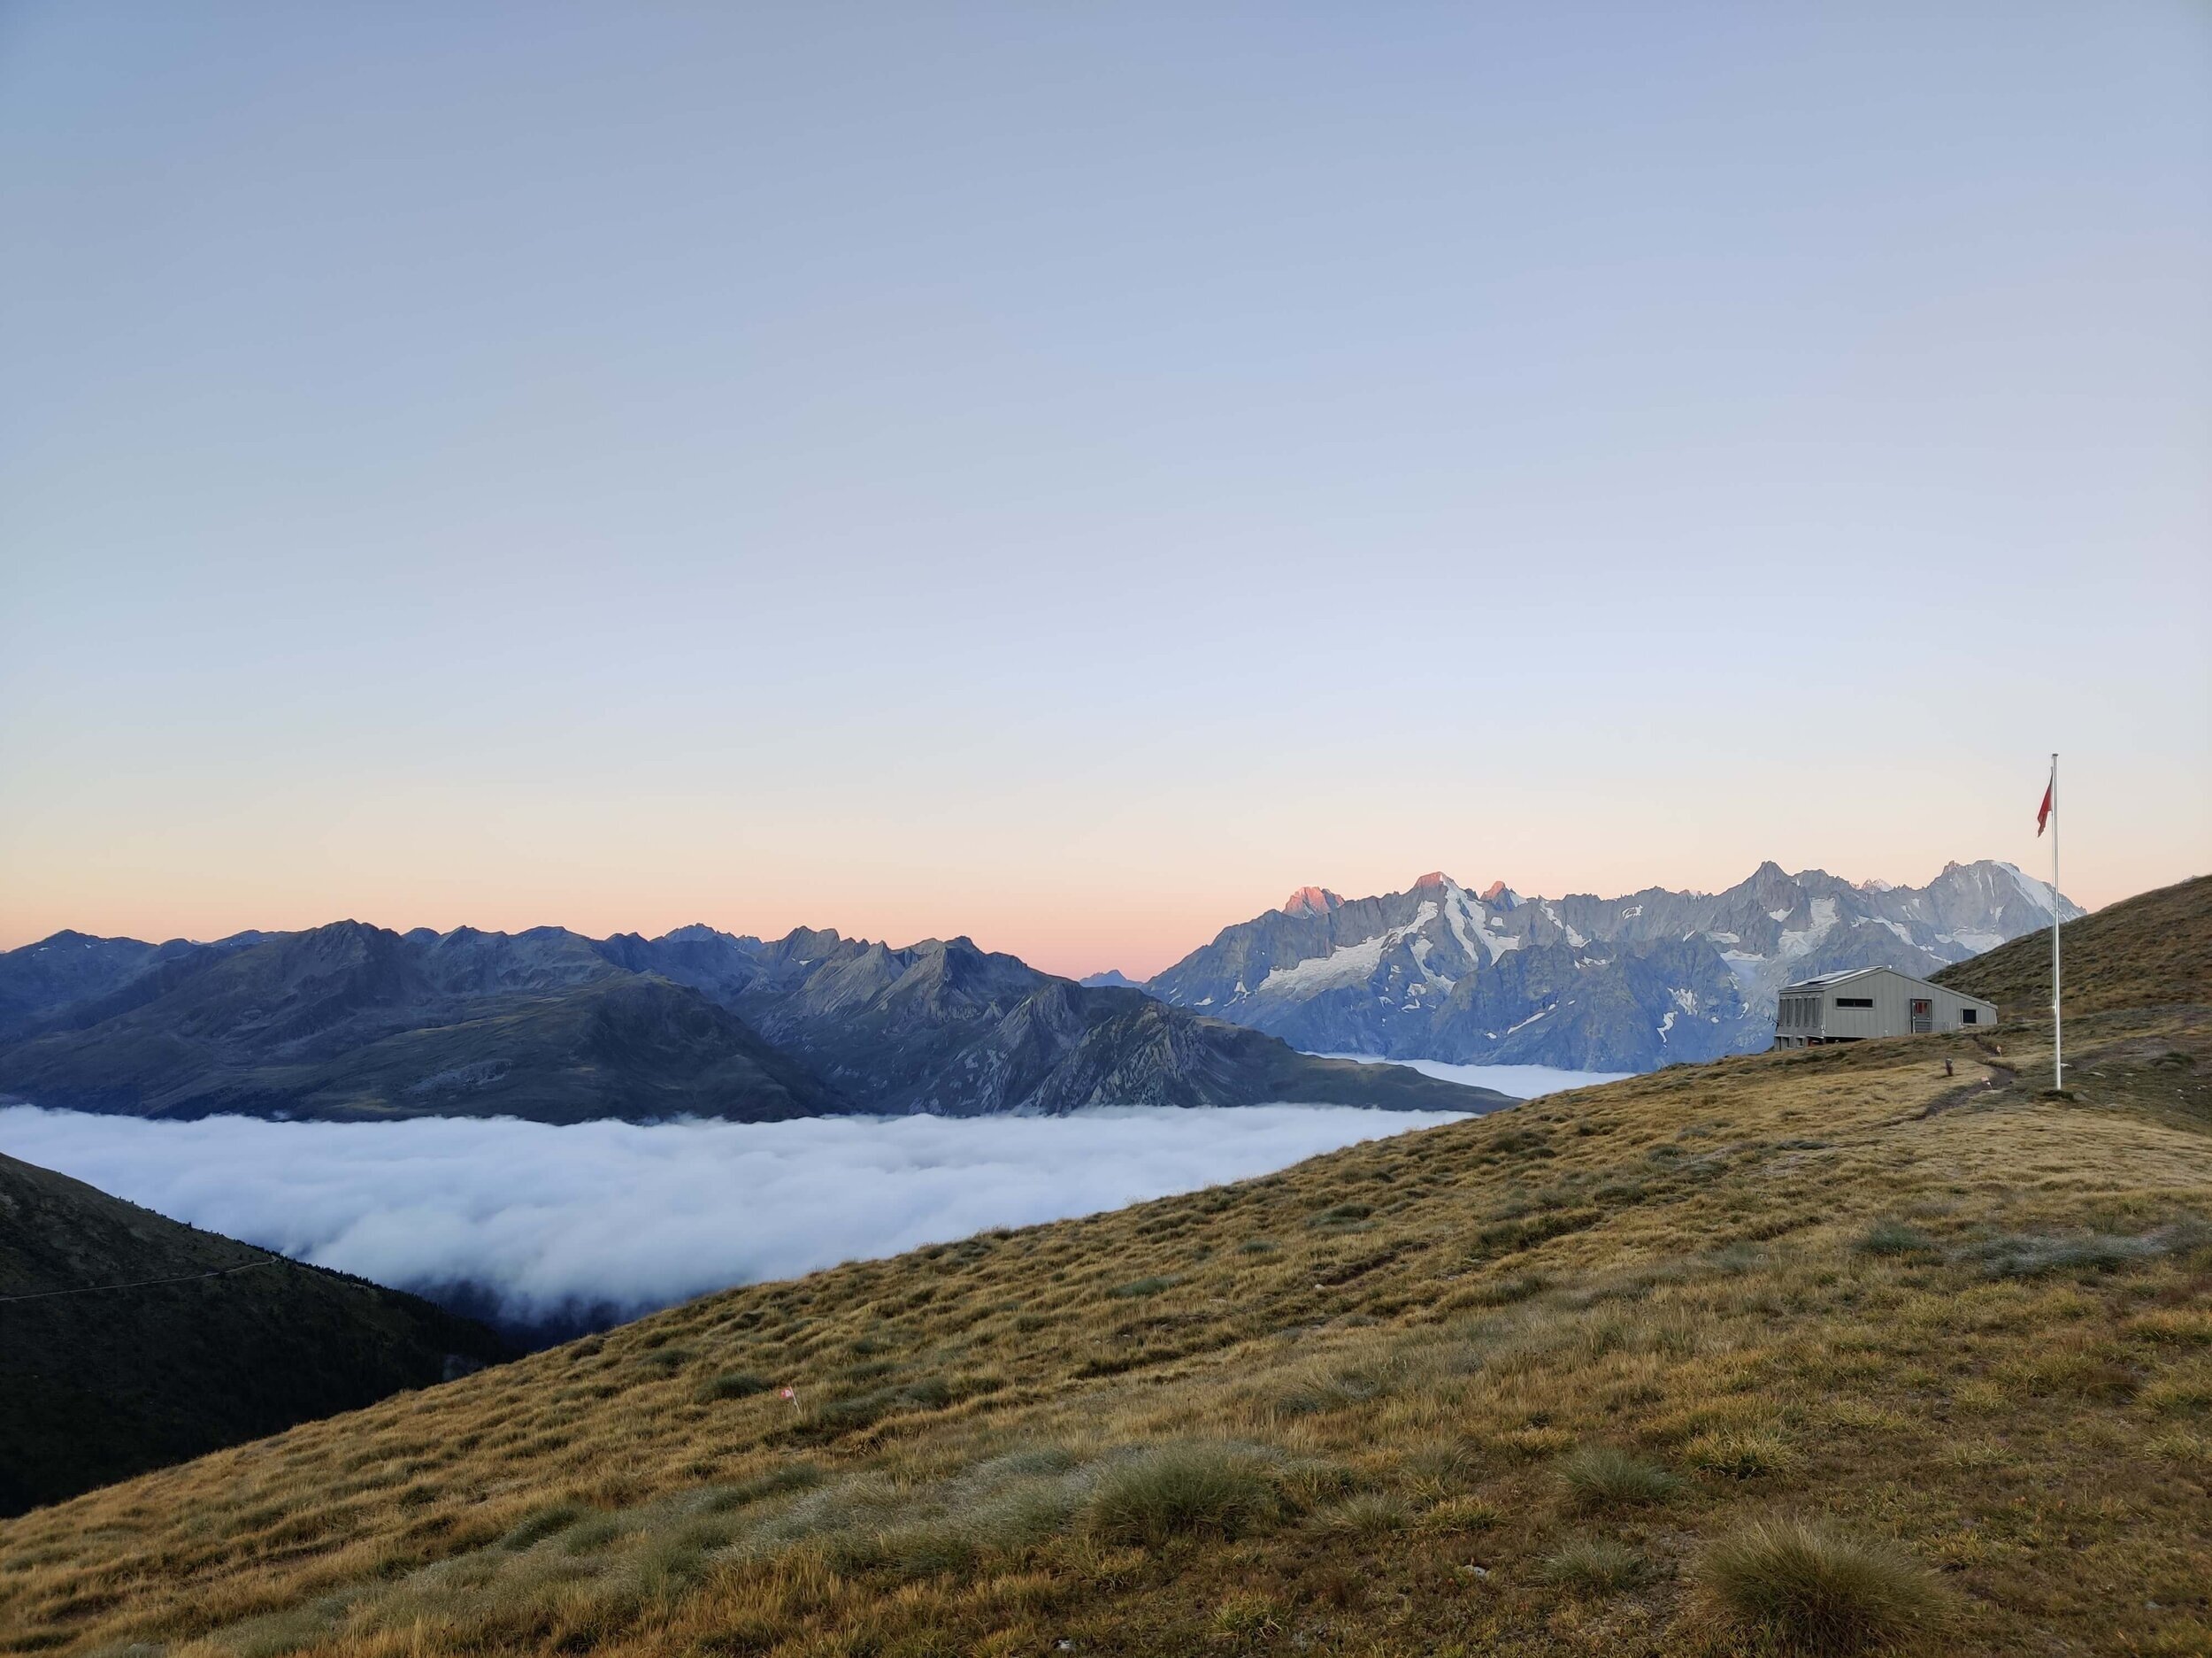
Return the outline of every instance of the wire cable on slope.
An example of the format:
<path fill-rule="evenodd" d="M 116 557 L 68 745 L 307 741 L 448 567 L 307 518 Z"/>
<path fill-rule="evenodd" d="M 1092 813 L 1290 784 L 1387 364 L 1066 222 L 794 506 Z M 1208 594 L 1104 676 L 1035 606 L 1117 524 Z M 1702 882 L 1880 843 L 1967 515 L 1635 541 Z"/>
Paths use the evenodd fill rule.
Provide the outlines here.
<path fill-rule="evenodd" d="M 215 1278 L 280 1263 L 281 1257 L 265 1256 L 260 1260 L 211 1271 L 131 1281 L 111 1285 L 93 1286 L 12 1295 L 0 1295 L 0 1305 L 67 1296 Z"/>

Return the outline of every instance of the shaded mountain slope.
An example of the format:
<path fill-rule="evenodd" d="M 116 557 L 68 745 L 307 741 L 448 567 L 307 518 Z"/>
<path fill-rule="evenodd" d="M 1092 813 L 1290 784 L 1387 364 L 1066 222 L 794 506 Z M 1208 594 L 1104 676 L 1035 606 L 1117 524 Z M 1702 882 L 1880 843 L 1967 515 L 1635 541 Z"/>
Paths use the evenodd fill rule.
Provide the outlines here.
<path fill-rule="evenodd" d="M 2145 1006 L 2180 998 L 2212 1005 L 2212 877 L 2200 877 L 2127 899 L 2064 925 L 2062 941 L 2067 1015 Z M 1997 1002 L 2004 1017 L 2041 1016 L 2050 1002 L 2050 933 L 2048 926 L 1934 975 L 1935 983 Z"/>
<path fill-rule="evenodd" d="M 50 1107 L 173 1117 L 229 1113 L 326 1118 L 512 1115 L 545 1122 L 694 1115 L 767 1121 L 839 1109 L 841 1102 L 799 1064 L 763 1040 L 736 1016 L 687 988 L 615 968 L 588 940 L 550 928 L 513 936 L 465 931 L 426 938 L 346 922 L 267 940 L 206 962 L 155 999 L 82 1028 L 41 1036 L 0 1052 L 0 1088 Z"/>
<path fill-rule="evenodd" d="M 843 1112 L 1061 1112 L 1092 1104 L 1236 1105 L 1280 1101 L 1480 1111 L 1509 1103 L 1505 1096 L 1386 1068 L 1313 1060 L 1257 1033 L 1167 1008 L 1133 990 L 1086 989 L 956 939 L 900 949 L 803 929 L 771 944 L 691 926 L 650 940 L 631 933 L 595 941 L 551 927 L 518 933 L 391 932 L 350 921 L 227 948 L 104 947 L 84 955 L 81 1002 L 41 1004 L 42 1032 L 0 1050 L 0 1091 L 51 1107 L 170 1117 L 227 1113 L 339 1120 L 504 1114 L 548 1122 L 700 1116 L 751 1122 Z"/>
<path fill-rule="evenodd" d="M 734 1005 L 765 1034 L 799 1053 L 833 1085 L 871 1109 L 968 1116 L 1013 1110 L 1062 1112 L 1093 1104 L 1225 1105 L 1276 1101 L 1437 1109 L 1486 1109 L 1510 1102 L 1494 1092 L 1463 1088 L 1398 1068 L 1312 1058 L 1261 1033 L 1169 1007 L 1135 990 L 1084 986 L 1035 971 L 1011 956 L 981 951 L 968 940 L 930 940 L 902 949 L 811 932 L 764 950 L 752 981 L 734 994 Z"/>
<path fill-rule="evenodd" d="M 58 1501 L 90 1487 L 434 1382 L 508 1354 L 493 1332 L 407 1294 L 296 1263 L 166 1219 L 58 1174 L 0 1155 L 0 1514 Z"/>
<path fill-rule="evenodd" d="M 2074 1100 L 2046 1100 L 1949 1034 L 1739 1057 L 1661 1072 L 1325 1155 L 1265 1178 L 710 1296 L 612 1332 L 0 1524 L 0 1651 L 78 1654 L 136 1644 L 195 1656 L 613 1651 L 627 1654 L 1769 1654 L 1806 1649 L 1743 1597 L 1761 1521 L 1802 1516 L 1835 1547 L 1867 1545 L 1847 1605 L 1897 1615 L 1863 1650 L 2186 1653 L 2212 1646 L 2212 1024 L 2193 977 L 2154 983 L 2146 1008 L 2086 1015 L 2069 1032 L 2081 1077 Z M 2005 1058 L 2032 1078 L 2047 1046 L 2040 1026 L 2000 1026 Z"/>
<path fill-rule="evenodd" d="M 208 945 L 178 939 L 158 945 L 129 939 L 104 939 L 65 930 L 32 945 L 0 954 L 0 1043 L 13 1041 L 48 1028 L 80 1028 L 154 998 L 211 960 L 257 941 L 263 935 L 249 932 Z"/>

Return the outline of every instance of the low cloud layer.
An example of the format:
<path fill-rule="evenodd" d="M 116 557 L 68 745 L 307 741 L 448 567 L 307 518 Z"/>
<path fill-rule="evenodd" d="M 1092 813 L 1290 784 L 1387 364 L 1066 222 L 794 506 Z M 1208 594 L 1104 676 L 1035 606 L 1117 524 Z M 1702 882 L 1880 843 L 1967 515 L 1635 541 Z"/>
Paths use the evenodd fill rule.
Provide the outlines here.
<path fill-rule="evenodd" d="M 1522 1100 L 1618 1080 L 1633 1073 L 1574 1070 L 1537 1065 L 1465 1064 L 1423 1059 L 1380 1059 L 1374 1055 L 1346 1054 L 1329 1056 L 1400 1065 L 1440 1079 L 1492 1089 Z"/>
<path fill-rule="evenodd" d="M 467 1282 L 490 1293 L 503 1320 L 537 1325 L 599 1305 L 634 1314 L 716 1289 L 966 1236 L 983 1229 L 1066 1217 L 1273 1171 L 1338 1147 L 1455 1119 L 1445 1114 L 1273 1106 L 1217 1110 L 1105 1109 L 1056 1118 L 814 1118 L 772 1125 L 594 1123 L 563 1128 L 514 1120 L 424 1119 L 379 1125 L 276 1123 L 233 1117 L 177 1124 L 17 1107 L 0 1109 L 0 1149 L 182 1221 L 397 1287 L 433 1291 Z"/>

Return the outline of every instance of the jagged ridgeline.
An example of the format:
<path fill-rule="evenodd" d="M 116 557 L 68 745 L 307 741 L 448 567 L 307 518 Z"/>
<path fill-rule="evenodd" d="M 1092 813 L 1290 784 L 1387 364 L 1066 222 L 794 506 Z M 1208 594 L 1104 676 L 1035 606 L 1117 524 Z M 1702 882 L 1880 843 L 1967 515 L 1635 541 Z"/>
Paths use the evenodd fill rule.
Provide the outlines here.
<path fill-rule="evenodd" d="M 246 934 L 210 945 L 149 945 L 65 933 L 0 957 L 0 1093 L 52 1108 L 174 1117 L 224 1113 L 349 1121 L 419 1116 L 511 1116 L 553 1123 L 692 1116 L 756 1122 L 841 1112 L 1063 1112 L 1087 1105 L 1234 1106 L 1278 1101 L 1478 1112 L 1508 1103 L 1506 1097 L 1385 1066 L 1312 1058 L 1262 1032 L 1169 1007 L 1133 989 L 1083 987 L 959 939 L 896 948 L 804 929 L 772 943 L 692 926 L 653 940 L 629 934 L 597 941 L 565 931 L 398 933 L 349 921 L 296 933 Z"/>
<path fill-rule="evenodd" d="M 2010 864 L 1950 864 L 1924 889 L 1848 882 L 1814 870 L 1792 876 L 1769 862 L 1742 883 L 1716 895 L 1653 888 L 1620 897 L 1524 898 L 1497 882 L 1479 894 L 1435 871 L 1402 893 L 1348 901 L 1323 887 L 1302 887 L 1275 911 L 1233 926 L 1146 986 L 1167 1002 L 1278 1035 L 1302 1049 L 1467 1063 L 1530 1063 L 1601 1071 L 1640 1071 L 1768 1048 L 1781 985 L 1839 969 L 1887 965 L 1920 977 L 2051 923 L 2050 890 Z"/>
<path fill-rule="evenodd" d="M 1380 1654 L 2197 1653 L 2212 1645 L 2212 883 L 2200 882 L 2081 923 L 2080 959 L 2133 964 L 2124 1003 L 2069 1016 L 2070 1094 L 2049 1094 L 2047 1023 L 1724 1058 L 1344 1149 L 1260 1179 L 718 1293 L 589 1339 L 0 1523 L 0 1651 L 251 1658 L 455 1653 Z"/>

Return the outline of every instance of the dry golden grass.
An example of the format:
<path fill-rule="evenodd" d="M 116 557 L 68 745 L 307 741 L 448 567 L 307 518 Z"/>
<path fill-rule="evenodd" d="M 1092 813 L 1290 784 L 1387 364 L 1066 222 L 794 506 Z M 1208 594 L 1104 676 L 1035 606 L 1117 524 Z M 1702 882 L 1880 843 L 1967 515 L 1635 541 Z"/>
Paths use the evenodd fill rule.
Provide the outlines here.
<path fill-rule="evenodd" d="M 2212 1002 L 2212 929 L 2204 920 L 2212 905 L 2212 876 L 2202 876 L 2126 899 L 2063 925 L 2066 1017 L 2177 1002 Z M 1998 1003 L 2001 1017 L 2044 1017 L 2050 997 L 2050 933 L 2047 927 L 1937 972 L 1935 981 Z"/>
<path fill-rule="evenodd" d="M 1944 1037 L 1773 1055 L 1665 1072 L 1326 1156 L 1261 1180 L 712 1296 L 612 1332 L 0 1523 L 0 1651 L 166 1649 L 181 1658 L 576 1652 L 703 1654 L 1723 1653 L 1789 1650 L 1793 1588 L 1729 1600 L 1724 1539 L 1841 1538 L 1933 1586 L 1878 1636 L 1957 1652 L 2212 1653 L 2212 1011 L 2184 1008 L 2070 1025 L 2076 1098 L 2039 1098 L 2032 1028 L 1997 1032 L 2022 1084 L 1985 1090 L 1975 1046 Z M 754 1381 L 795 1384 L 797 1408 Z"/>

